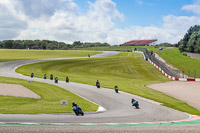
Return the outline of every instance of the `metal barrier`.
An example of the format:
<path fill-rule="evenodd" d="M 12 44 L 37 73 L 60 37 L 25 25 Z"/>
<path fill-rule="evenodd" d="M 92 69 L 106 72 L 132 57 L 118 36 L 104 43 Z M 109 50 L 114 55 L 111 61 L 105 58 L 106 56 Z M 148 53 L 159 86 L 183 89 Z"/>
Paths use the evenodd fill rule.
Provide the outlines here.
<path fill-rule="evenodd" d="M 149 52 L 146 48 L 139 48 L 136 50 L 141 51 L 144 53 L 144 54 L 147 60 L 148 59 L 149 59 L 155 64 L 159 67 L 166 73 L 171 76 L 175 77 L 176 78 L 181 78 L 180 75 L 180 74 L 179 70 L 174 69 L 168 66 L 156 58 L 155 59 L 155 54 L 153 52 Z"/>

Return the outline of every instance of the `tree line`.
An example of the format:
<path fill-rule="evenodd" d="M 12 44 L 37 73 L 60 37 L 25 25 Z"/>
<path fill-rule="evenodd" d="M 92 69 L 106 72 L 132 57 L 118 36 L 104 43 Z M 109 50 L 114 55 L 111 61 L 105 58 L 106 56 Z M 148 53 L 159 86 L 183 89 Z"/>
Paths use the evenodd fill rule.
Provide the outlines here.
<path fill-rule="evenodd" d="M 164 47 L 176 47 L 176 44 L 166 43 L 159 43 L 161 44 L 157 44 L 156 43 L 155 48 Z"/>
<path fill-rule="evenodd" d="M 200 27 L 199 25 L 195 25 L 195 26 L 190 27 L 186 34 L 184 35 L 183 39 L 180 40 L 179 43 L 178 42 L 180 52 L 185 52 L 196 53 L 200 53 Z"/>
<path fill-rule="evenodd" d="M 110 46 L 111 45 L 107 43 L 93 42 L 87 42 L 83 43 L 79 41 L 72 42 L 74 43 L 72 44 L 67 44 L 63 42 L 52 41 L 48 40 L 3 40 L 5 41 L 0 41 L 0 48 L 11 49 L 47 49 L 52 50 L 57 49 L 62 50 L 66 50 L 79 48 L 96 47 L 106 46 Z"/>

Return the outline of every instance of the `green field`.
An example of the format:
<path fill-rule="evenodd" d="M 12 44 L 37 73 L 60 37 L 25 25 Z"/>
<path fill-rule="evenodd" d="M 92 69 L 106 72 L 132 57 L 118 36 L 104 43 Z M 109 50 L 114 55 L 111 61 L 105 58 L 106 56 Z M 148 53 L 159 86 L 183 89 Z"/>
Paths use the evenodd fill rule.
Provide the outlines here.
<path fill-rule="evenodd" d="M 28 83 L 26 80 L 16 79 L 12 78 L 0 77 L 0 82 L 2 83 L 15 84 L 23 85 L 37 94 L 41 96 L 41 99 L 27 98 L 16 97 L 8 96 L 0 96 L 0 113 L 3 114 L 26 114 L 47 113 L 67 113 L 72 112 L 72 102 L 76 102 L 83 110 L 84 111 L 88 112 L 89 111 L 96 111 L 98 107 L 99 106 L 92 104 L 94 103 L 89 102 L 82 98 L 62 88 L 56 86 L 43 83 L 35 82 Z M 66 100 L 68 101 L 68 105 L 67 106 L 61 105 L 60 104 L 61 99 L 62 100 Z"/>
<path fill-rule="evenodd" d="M 0 77 L 0 83 L 17 84 L 23 85 L 36 93 L 42 97 L 41 99 L 25 98 L 18 97 L 4 96 L 0 96 L 0 113 L 13 114 L 24 114 L 47 113 L 66 113 L 72 112 L 71 105 L 72 102 L 76 102 L 82 107 L 83 111 L 96 111 L 98 107 L 98 106 L 85 100 L 70 92 L 56 86 L 51 85 L 42 83 L 35 82 L 27 83 L 28 82 L 24 80 L 2 77 Z M 94 51 L 81 51 L 75 50 L 77 51 L 63 50 L 26 50 L 6 49 L 0 49 L 0 62 L 10 61 L 17 60 L 33 59 L 52 58 L 78 57 L 88 56 L 88 54 L 93 55 L 101 53 L 102 52 Z M 65 106 L 61 106 L 60 103 L 61 100 L 67 100 L 69 104 L 69 105 Z"/>
<path fill-rule="evenodd" d="M 181 53 L 179 52 L 178 48 L 172 48 L 174 49 L 163 50 L 165 51 L 160 51 L 158 52 L 159 56 L 160 56 L 169 63 L 171 64 L 183 72 L 183 70 L 185 74 L 191 77 L 198 77 L 199 79 L 200 75 L 200 60 L 195 59 L 185 56 Z"/>
<path fill-rule="evenodd" d="M 83 48 L 79 48 L 77 49 L 84 50 L 88 50 L 99 51 L 103 50 L 101 51 L 121 51 L 134 50 L 135 48 L 139 49 L 137 48 L 145 48 L 149 50 L 150 51 L 156 51 L 160 49 L 158 48 L 163 48 L 164 49 L 167 47 L 159 47 L 155 48 L 155 46 L 109 46 L 107 47 L 93 47 Z"/>
<path fill-rule="evenodd" d="M 141 96 L 150 99 L 163 103 L 166 106 L 189 113 L 194 114 L 200 115 L 200 112 L 192 107 L 183 102 L 159 92 L 152 89 L 146 87 L 147 84 L 149 84 L 170 81 L 164 76 L 148 62 L 143 60 L 142 54 L 133 53 L 129 52 L 123 52 L 112 57 L 96 58 L 76 59 L 53 61 L 38 63 L 23 66 L 16 70 L 18 72 L 29 76 L 31 72 L 34 72 L 36 77 L 42 78 L 44 73 L 48 75 L 53 74 L 59 78 L 59 80 L 65 80 L 65 76 L 69 76 L 70 81 L 71 81 L 93 85 L 95 85 L 97 78 L 100 82 L 102 87 L 110 88 L 113 89 L 115 85 L 118 85 L 119 90 L 127 92 Z"/>
<path fill-rule="evenodd" d="M 13 49 L 0 49 L 0 62 L 10 61 L 17 60 L 37 59 L 55 58 L 59 58 L 76 57 L 81 57 L 88 56 L 88 54 L 92 55 L 99 54 L 102 52 L 96 51 L 89 51 L 81 50 L 83 51 L 75 50 L 31 50 L 25 49 L 27 50 Z"/>

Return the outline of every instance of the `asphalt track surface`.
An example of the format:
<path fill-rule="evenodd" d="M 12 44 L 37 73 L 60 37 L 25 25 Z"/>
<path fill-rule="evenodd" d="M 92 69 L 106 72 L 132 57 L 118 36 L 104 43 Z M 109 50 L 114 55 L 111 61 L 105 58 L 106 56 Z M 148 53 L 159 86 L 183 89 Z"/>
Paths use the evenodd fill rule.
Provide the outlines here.
<path fill-rule="evenodd" d="M 66 84 L 64 81 L 59 81 L 58 84 L 55 84 L 54 81 L 37 78 L 31 78 L 15 72 L 16 68 L 22 65 L 27 64 L 38 62 L 53 60 L 59 60 L 57 59 L 42 59 L 40 60 L 27 60 L 4 62 L 0 62 L 0 76 L 10 77 L 29 80 L 47 83 L 61 87 L 83 97 L 93 102 L 106 109 L 106 111 L 98 112 L 86 112 L 84 116 L 76 116 L 72 113 L 66 114 L 36 114 L 32 115 L 24 114 L 0 114 L 0 122 L 15 122 L 38 123 L 128 123 L 151 122 L 170 121 L 188 119 L 189 115 L 185 113 L 168 108 L 137 96 L 123 92 L 116 93 L 111 89 L 101 88 L 99 89 L 94 86 L 71 82 Z M 117 54 L 117 52 L 103 52 L 102 54 L 91 56 L 91 58 L 100 57 L 111 56 Z M 136 109 L 131 106 L 131 99 L 134 98 L 139 101 L 140 109 Z M 73 59 L 71 58 L 59 58 L 62 59 Z M 87 57 L 79 57 L 82 58 L 89 58 Z"/>
<path fill-rule="evenodd" d="M 13 127 L 9 127 L 3 126 L 5 127 L 0 127 L 0 133 L 56 133 L 54 132 L 61 133 L 199 133 L 200 131 L 200 126 L 198 125 L 193 125 L 191 126 L 185 126 L 184 128 L 181 126 L 177 126 L 155 127 L 21 127 L 17 126 Z"/>

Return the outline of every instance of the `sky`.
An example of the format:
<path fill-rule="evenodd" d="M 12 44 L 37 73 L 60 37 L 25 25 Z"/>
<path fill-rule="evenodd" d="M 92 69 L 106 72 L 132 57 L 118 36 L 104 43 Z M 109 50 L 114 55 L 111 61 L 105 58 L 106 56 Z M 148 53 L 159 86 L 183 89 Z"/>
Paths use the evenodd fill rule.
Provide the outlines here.
<path fill-rule="evenodd" d="M 191 26 L 200 25 L 200 0 L 0 0 L 0 41 L 13 39 L 28 40 L 42 39 L 53 40 L 68 43 L 73 43 L 74 41 L 89 42 L 97 42 L 108 43 L 112 45 L 118 45 L 131 40 L 150 39 L 158 39 L 157 43 L 164 43 L 166 42 L 174 44 L 180 40 Z"/>

